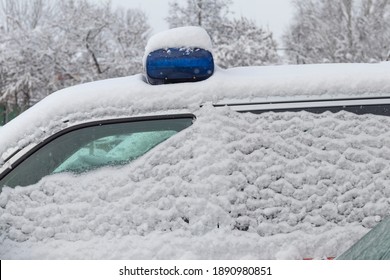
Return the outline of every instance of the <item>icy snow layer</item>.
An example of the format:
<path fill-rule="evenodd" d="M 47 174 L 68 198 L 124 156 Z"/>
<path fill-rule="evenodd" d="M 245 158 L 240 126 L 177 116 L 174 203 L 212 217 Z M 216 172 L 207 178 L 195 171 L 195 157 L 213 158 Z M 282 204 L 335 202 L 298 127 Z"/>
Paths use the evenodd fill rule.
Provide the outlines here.
<path fill-rule="evenodd" d="M 239 114 L 228 109 L 206 106 L 195 113 L 198 117 L 194 125 L 174 136 L 131 164 L 118 168 L 106 168 L 82 175 L 58 174 L 47 177 L 34 186 L 11 189 L 5 187 L 0 195 L 0 259 L 21 258 L 157 259 L 301 259 L 305 257 L 321 258 L 339 255 L 388 214 L 390 209 L 390 136 L 390 118 L 371 115 L 358 116 L 347 112 L 322 114 L 294 113 Z"/>
<path fill-rule="evenodd" d="M 200 105 L 208 102 L 221 103 L 231 100 L 237 103 L 256 100 L 260 101 L 326 98 L 334 98 L 360 96 L 390 96 L 390 63 L 378 64 L 335 64 L 313 65 L 298 65 L 235 68 L 227 70 L 217 69 L 212 77 L 203 82 L 152 86 L 143 81 L 141 75 L 108 80 L 86 84 L 62 90 L 49 96 L 3 127 L 0 136 L 0 164 L 16 148 L 22 148 L 31 143 L 38 143 L 54 133 L 64 128 L 80 122 L 97 119 L 123 116 L 124 117 L 149 114 L 170 110 L 184 110 L 194 111 L 198 109 Z"/>

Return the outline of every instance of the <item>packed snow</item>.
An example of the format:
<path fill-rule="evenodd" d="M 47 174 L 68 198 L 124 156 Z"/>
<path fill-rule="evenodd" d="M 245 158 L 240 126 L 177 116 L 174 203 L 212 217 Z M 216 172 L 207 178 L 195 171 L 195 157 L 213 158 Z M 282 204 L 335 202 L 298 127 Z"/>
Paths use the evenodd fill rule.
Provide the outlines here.
<path fill-rule="evenodd" d="M 228 108 L 214 108 L 209 104 L 194 111 L 197 119 L 192 126 L 164 142 L 137 160 L 122 167 L 108 167 L 85 174 L 75 175 L 65 173 L 48 176 L 35 185 L 26 187 L 4 188 L 0 196 L 0 258 L 5 259 L 67 259 L 300 259 L 308 257 L 320 259 L 339 255 L 390 213 L 390 171 L 387 167 L 390 159 L 390 121 L 389 117 L 370 115 L 356 115 L 348 112 L 315 114 L 305 112 L 289 113 L 240 114 Z"/>
<path fill-rule="evenodd" d="M 262 101 L 327 98 L 336 98 L 372 96 L 388 96 L 390 92 L 390 62 L 376 64 L 354 64 L 292 65 L 234 68 L 226 70 L 217 68 L 213 76 L 203 82 L 153 86 L 145 83 L 141 74 L 133 76 L 91 83 L 64 89 L 49 96 L 3 127 L 0 132 L 5 136 L 0 137 L 0 164 L 16 149 L 20 149 L 32 143 L 37 143 L 62 129 L 81 122 L 105 118 L 156 114 L 169 111 L 185 110 L 193 112 L 206 102 L 218 103 Z"/>
<path fill-rule="evenodd" d="M 180 27 L 167 30 L 154 35 L 149 39 L 147 44 L 145 48 L 145 57 L 151 52 L 160 49 L 172 48 L 191 47 L 195 47 L 202 48 L 211 52 L 213 51 L 211 39 L 207 32 L 203 28 L 196 26 L 188 26 L 184 27 Z"/>

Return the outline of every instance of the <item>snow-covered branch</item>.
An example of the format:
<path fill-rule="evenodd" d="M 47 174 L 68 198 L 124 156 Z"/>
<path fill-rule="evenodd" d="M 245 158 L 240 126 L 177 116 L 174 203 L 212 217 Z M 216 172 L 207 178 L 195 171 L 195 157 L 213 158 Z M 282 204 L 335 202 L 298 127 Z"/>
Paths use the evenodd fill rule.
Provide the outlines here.
<path fill-rule="evenodd" d="M 82 82 L 134 74 L 142 71 L 142 63 L 143 49 L 150 32 L 150 28 L 145 14 L 138 10 L 113 10 L 110 4 L 98 4 L 92 1 L 82 0 L 67 1 L 53 0 L 0 0 L 0 105 L 4 107 L 15 106 L 26 108 L 56 90 Z"/>

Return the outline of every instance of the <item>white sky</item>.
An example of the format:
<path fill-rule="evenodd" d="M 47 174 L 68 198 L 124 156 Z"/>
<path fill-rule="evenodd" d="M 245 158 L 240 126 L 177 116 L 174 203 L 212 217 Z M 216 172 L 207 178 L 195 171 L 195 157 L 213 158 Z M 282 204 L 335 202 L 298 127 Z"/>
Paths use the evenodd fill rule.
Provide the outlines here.
<path fill-rule="evenodd" d="M 241 15 L 254 20 L 261 26 L 268 27 L 274 34 L 274 38 L 279 39 L 289 22 L 292 16 L 292 0 L 233 0 L 232 10 L 235 16 L 239 17 Z M 153 33 L 168 29 L 168 26 L 164 19 L 168 13 L 168 2 L 171 0 L 112 0 L 114 7 L 123 6 L 121 7 L 138 8 L 144 11 L 147 15 L 150 23 L 153 29 Z M 178 2 L 186 3 L 186 0 L 178 0 Z"/>

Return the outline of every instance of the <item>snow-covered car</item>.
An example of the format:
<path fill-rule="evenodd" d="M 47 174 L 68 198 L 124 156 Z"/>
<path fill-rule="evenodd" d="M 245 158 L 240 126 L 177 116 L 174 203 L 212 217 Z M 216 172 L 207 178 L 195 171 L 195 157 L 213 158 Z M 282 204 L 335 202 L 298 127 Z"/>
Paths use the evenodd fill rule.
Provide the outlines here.
<path fill-rule="evenodd" d="M 296 259 L 338 256 L 389 214 L 390 206 L 390 117 L 390 63 L 358 64 L 288 65 L 221 69 L 213 65 L 210 40 L 204 30 L 196 27 L 187 27 L 167 31 L 156 35 L 149 40 L 144 59 L 145 66 L 154 65 L 154 76 L 146 69 L 144 74 L 89 83 L 61 90 L 44 99 L 0 129 L 0 258 L 5 258 L 172 259 L 241 259 L 246 258 L 269 259 Z M 172 69 L 181 69 L 162 59 L 172 54 L 181 65 L 190 65 L 171 76 Z M 191 55 L 202 48 L 201 63 Z"/>

